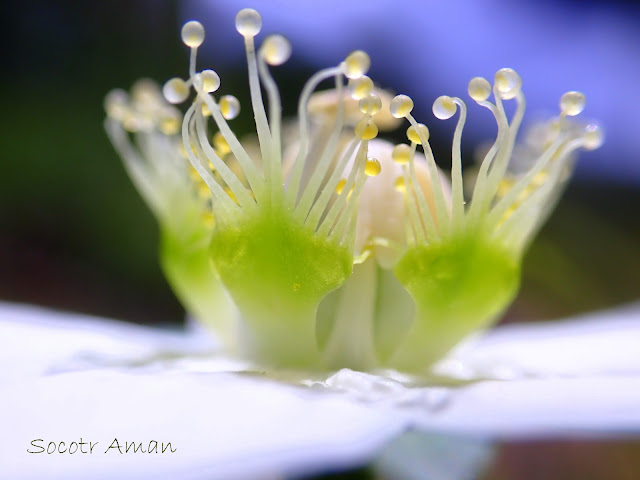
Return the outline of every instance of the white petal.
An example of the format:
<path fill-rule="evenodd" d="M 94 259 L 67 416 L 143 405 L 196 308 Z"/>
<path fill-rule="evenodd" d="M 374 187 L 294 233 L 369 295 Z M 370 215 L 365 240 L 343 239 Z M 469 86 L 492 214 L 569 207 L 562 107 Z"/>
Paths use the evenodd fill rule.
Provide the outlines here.
<path fill-rule="evenodd" d="M 480 377 L 502 379 L 540 376 L 572 377 L 594 375 L 640 375 L 640 303 L 618 309 L 585 315 L 578 318 L 559 321 L 525 324 L 506 325 L 490 331 L 482 337 L 468 341 L 438 366 L 440 372 L 464 378 Z"/>
<path fill-rule="evenodd" d="M 293 385 L 248 373 L 220 373 L 235 367 L 204 356 L 158 359 L 132 366 L 130 360 L 163 351 L 183 352 L 203 345 L 197 334 L 170 333 L 99 320 L 4 305 L 0 307 L 0 389 L 0 462 L 9 478 L 86 478 L 87 471 L 95 478 L 265 478 L 353 466 L 368 462 L 388 440 L 410 426 L 426 431 L 445 432 L 493 438 L 585 433 L 636 433 L 640 431 L 640 373 L 632 339 L 638 339 L 638 307 L 553 324 L 502 327 L 456 353 L 457 358 L 478 371 L 496 372 L 496 364 L 527 374 L 510 381 L 486 380 L 454 387 L 416 387 L 414 379 L 386 371 L 386 376 L 343 370 L 325 378 Z M 99 443 L 92 454 L 29 454 L 31 440 L 41 439 L 46 449 L 48 442 L 77 442 L 81 439 Z M 171 442 L 177 453 L 120 455 L 115 449 L 103 453 L 116 437 L 121 442 Z M 116 366 L 76 363 L 74 355 L 91 348 Z M 591 362 L 586 370 L 579 370 L 580 361 L 569 356 Z M 35 363 L 26 369 L 21 365 L 35 355 Z M 593 361 L 594 350 L 609 352 Z M 6 376 L 7 367 L 22 373 Z"/>
<path fill-rule="evenodd" d="M 138 326 L 85 315 L 57 312 L 41 308 L 0 302 L 0 370 L 0 385 L 5 381 L 22 378 L 26 376 L 107 365 L 149 361 L 151 357 L 189 353 L 193 354 L 211 351 L 215 342 L 200 330 L 174 331 Z"/>
<path fill-rule="evenodd" d="M 238 374 L 185 372 L 168 370 L 147 372 L 130 370 L 70 372 L 13 385 L 0 399 L 0 462 L 7 478 L 85 478 L 90 471 L 92 478 L 201 478 L 205 479 L 274 478 L 279 475 L 353 466 L 368 462 L 377 450 L 401 431 L 403 425 L 398 416 L 384 416 L 373 406 L 354 403 L 349 398 Z M 84 442 L 99 442 L 92 454 L 33 454 L 26 452 L 35 438 L 45 449 L 49 441 L 79 442 L 81 436 Z M 177 452 L 160 454 L 121 454 L 115 449 L 107 450 L 115 438 L 123 445 L 127 442 L 142 442 L 147 449 L 149 441 L 170 442 Z"/>

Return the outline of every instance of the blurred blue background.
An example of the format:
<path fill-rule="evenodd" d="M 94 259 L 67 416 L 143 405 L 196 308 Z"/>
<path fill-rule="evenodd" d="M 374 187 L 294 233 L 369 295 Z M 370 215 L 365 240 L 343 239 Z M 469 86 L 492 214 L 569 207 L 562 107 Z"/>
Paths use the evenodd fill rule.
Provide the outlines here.
<path fill-rule="evenodd" d="M 584 118 L 600 120 L 608 137 L 602 149 L 582 155 L 569 190 L 526 257 L 522 292 L 506 317 L 508 321 L 551 319 L 640 299 L 640 88 L 640 9 L 635 2 L 548 0 L 514 2 L 505 0 L 394 1 L 176 1 L 143 0 L 98 2 L 29 0 L 1 3 L 1 22 L 3 114 L 0 118 L 0 300 L 28 302 L 146 323 L 182 322 L 183 313 L 157 266 L 157 231 L 154 220 L 130 183 L 103 130 L 103 96 L 114 87 L 128 88 L 141 76 L 161 81 L 186 73 L 188 52 L 178 38 L 183 21 L 198 18 L 208 32 L 200 57 L 200 68 L 215 68 L 222 78 L 222 93 L 232 93 L 249 105 L 242 41 L 233 26 L 236 11 L 249 5 L 262 11 L 265 33 L 281 32 L 293 41 L 292 61 L 274 72 L 283 92 L 285 112 L 295 112 L 297 96 L 306 78 L 319 68 L 336 64 L 353 49 L 366 49 L 372 57 L 371 77 L 383 87 L 411 95 L 416 103 L 415 116 L 431 128 L 434 151 L 446 168 L 455 121 L 439 122 L 431 114 L 431 102 L 442 93 L 466 98 L 467 80 L 479 74 L 491 79 L 497 69 L 509 65 L 522 75 L 530 120 L 556 113 L 559 96 L 567 90 L 582 90 L 588 98 Z M 567 471 L 571 478 L 637 478 L 608 476 L 597 465 L 620 465 L 638 453 L 637 445 L 591 445 L 576 456 L 572 445 L 531 443 L 506 446 L 487 478 L 550 478 L 549 472 Z M 493 137 L 496 125 L 486 110 L 469 104 L 469 120 L 462 139 L 466 164 L 471 163 L 474 145 Z M 553 450 L 557 457 L 575 458 L 572 471 L 552 462 L 552 470 L 526 468 L 534 459 L 548 458 Z M 239 130 L 250 131 L 252 117 L 247 111 L 234 123 Z M 585 453 L 599 461 L 585 464 Z M 391 136 L 402 139 L 402 131 Z"/>

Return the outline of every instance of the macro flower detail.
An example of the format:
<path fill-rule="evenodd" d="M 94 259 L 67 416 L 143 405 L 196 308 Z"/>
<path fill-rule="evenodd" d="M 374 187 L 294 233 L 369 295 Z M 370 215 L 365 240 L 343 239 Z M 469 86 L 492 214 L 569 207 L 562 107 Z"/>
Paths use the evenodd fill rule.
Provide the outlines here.
<path fill-rule="evenodd" d="M 236 348 L 235 332 L 232 325 L 235 307 L 227 298 L 219 281 L 208 265 L 208 251 L 213 225 L 210 202 L 210 195 L 204 183 L 186 160 L 181 140 L 178 134 L 182 118 L 181 112 L 165 101 L 158 86 L 152 80 L 144 79 L 135 83 L 129 94 L 123 90 L 117 89 L 110 92 L 105 99 L 105 109 L 107 113 L 105 128 L 112 143 L 122 159 L 127 172 L 158 221 L 161 236 L 160 263 L 169 282 L 183 305 L 204 324 L 215 330 L 217 338 L 228 349 L 232 350 Z"/>
<path fill-rule="evenodd" d="M 260 150 L 260 160 L 251 158 L 226 122 L 239 112 L 239 103 L 234 97 L 224 96 L 217 101 L 213 95 L 221 81 L 213 70 L 195 71 L 196 51 L 204 39 L 204 28 L 197 22 L 188 22 L 182 29 L 182 40 L 192 51 L 188 79 L 171 78 L 163 87 L 165 97 L 175 103 L 185 101 L 192 86 L 197 95 L 185 114 L 182 126 L 182 136 L 189 159 L 211 191 L 215 222 L 210 251 L 214 266 L 227 290 L 242 314 L 243 323 L 240 327 L 247 354 L 256 359 L 273 365 L 317 368 L 320 364 L 315 321 L 318 304 L 327 293 L 343 284 L 352 271 L 357 202 L 367 177 L 379 174 L 380 164 L 375 158 L 368 158 L 368 144 L 379 132 L 372 116 L 380 110 L 382 100 L 372 92 L 373 83 L 364 75 L 369 67 L 369 56 L 356 50 L 337 66 L 320 71 L 306 83 L 299 102 L 299 149 L 291 165 L 283 164 L 279 92 L 268 70 L 268 65 L 279 65 L 289 57 L 290 46 L 282 36 L 270 36 L 257 51 L 253 40 L 261 28 L 261 17 L 255 10 L 245 9 L 238 13 L 235 26 L 245 41 L 252 104 Z M 338 151 L 345 124 L 344 102 L 338 102 L 331 134 L 321 149 L 309 152 L 309 104 L 311 95 L 321 81 L 334 78 L 338 99 L 344 94 L 344 77 L 350 79 L 353 94 L 361 98 L 363 114 L 353 128 L 350 141 L 343 151 Z M 208 117 L 213 119 L 219 131 L 218 137 L 239 167 L 239 173 L 234 172 L 209 140 Z M 265 109 L 260 88 L 261 81 L 269 99 L 269 115 Z M 346 180 L 340 175 L 353 158 Z M 338 164 L 331 165 L 337 154 Z"/>
<path fill-rule="evenodd" d="M 397 95 L 390 104 L 391 114 L 398 118 L 406 118 L 411 124 L 406 134 L 412 145 L 401 144 L 395 147 L 394 158 L 405 164 L 403 178 L 409 214 L 408 249 L 394 268 L 395 275 L 410 293 L 416 304 L 416 315 L 405 341 L 391 359 L 392 366 L 402 369 L 423 369 L 439 359 L 464 337 L 489 325 L 509 305 L 519 286 L 521 260 L 526 247 L 553 207 L 571 170 L 574 150 L 599 148 L 603 134 L 595 123 L 581 127 L 567 118 L 578 115 L 585 107 L 585 96 L 579 92 L 566 92 L 560 100 L 561 114 L 546 125 L 537 127 L 540 135 L 537 155 L 529 158 L 522 174 L 510 170 L 516 138 L 524 113 L 525 103 L 520 76 L 513 69 L 503 68 L 496 73 L 493 86 L 483 77 L 473 77 L 468 86 L 469 97 L 493 113 L 498 127 L 497 138 L 482 160 L 468 208 L 464 199 L 461 154 L 461 137 L 467 113 L 465 103 L 457 97 L 441 96 L 433 104 L 433 115 L 445 121 L 460 112 L 454 135 L 452 152 L 450 212 L 444 207 L 448 199 L 436 183 L 433 191 L 435 210 L 428 208 L 414 172 L 414 157 L 417 146 L 422 145 L 430 171 L 434 174 L 437 167 L 429 143 L 429 129 L 412 117 L 413 101 L 406 95 Z M 515 99 L 517 106 L 512 118 L 507 118 L 502 101 Z M 492 92 L 496 103 L 488 101 Z"/>
<path fill-rule="evenodd" d="M 171 78 L 161 89 L 166 100 L 173 104 L 183 103 L 195 92 L 184 116 L 158 98 L 157 90 L 144 89 L 143 100 L 135 88 L 130 102 L 120 92 L 107 99 L 108 131 L 152 209 L 161 202 L 145 192 L 156 171 L 136 173 L 129 143 L 123 129 L 135 131 L 144 154 L 150 153 L 146 145 L 165 141 L 174 163 L 184 184 L 179 190 L 166 181 L 160 188 L 197 206 L 175 210 L 184 200 L 167 202 L 174 209 L 167 217 L 167 225 L 188 217 L 193 232 L 200 231 L 198 249 L 200 267 L 209 269 L 212 292 L 226 291 L 240 314 L 216 306 L 217 299 L 206 304 L 206 316 L 217 319 L 226 349 L 265 366 L 289 369 L 318 370 L 390 368 L 422 375 L 465 337 L 490 325 L 513 299 L 519 287 L 521 262 L 525 249 L 556 202 L 570 174 L 577 148 L 597 149 L 603 137 L 597 125 L 582 126 L 569 118 L 581 112 L 586 101 L 580 92 L 569 92 L 561 97 L 559 117 L 532 130 L 526 149 L 515 144 L 525 105 L 519 74 L 508 68 L 497 71 L 493 87 L 485 78 L 475 77 L 468 86 L 471 98 L 494 114 L 498 135 L 481 163 L 468 206 L 465 201 L 462 176 L 461 139 L 467 108 L 460 98 L 442 96 L 434 102 L 433 113 L 443 120 L 460 113 L 453 140 L 451 180 L 438 168 L 429 144 L 429 129 L 412 117 L 413 101 L 404 94 L 393 98 L 367 76 L 369 55 L 355 50 L 336 66 L 319 71 L 305 85 L 300 96 L 296 124 L 283 124 L 279 91 L 268 68 L 284 63 L 292 53 L 290 43 L 281 35 L 270 35 L 258 48 L 254 42 L 263 22 L 257 11 L 245 8 L 236 15 L 236 30 L 244 37 L 256 140 L 236 137 L 229 123 L 240 113 L 240 103 L 233 95 L 214 96 L 222 81 L 214 69 L 196 70 L 197 51 L 206 36 L 202 24 L 192 20 L 182 27 L 182 42 L 190 48 L 189 78 Z M 379 130 L 394 128 L 405 117 L 410 123 L 407 134 L 410 144 L 394 145 L 377 137 Z M 516 111 L 509 120 L 502 101 L 516 99 Z M 334 90 L 315 91 L 323 80 L 334 80 Z"/>

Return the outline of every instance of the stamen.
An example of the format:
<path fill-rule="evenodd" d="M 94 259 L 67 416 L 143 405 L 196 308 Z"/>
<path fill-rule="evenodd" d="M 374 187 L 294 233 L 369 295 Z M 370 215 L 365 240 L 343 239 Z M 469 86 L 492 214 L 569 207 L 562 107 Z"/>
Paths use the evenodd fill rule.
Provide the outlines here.
<path fill-rule="evenodd" d="M 256 10 L 247 8 L 240 11 L 236 17 L 236 29 L 244 38 L 247 60 L 251 100 L 260 147 L 262 159 L 265 166 L 264 170 L 266 183 L 271 184 L 271 173 L 270 162 L 277 161 L 274 155 L 272 138 L 262 98 L 254 41 L 254 37 L 261 31 L 262 21 L 260 14 Z"/>
<path fill-rule="evenodd" d="M 351 93 L 352 98 L 359 100 L 363 99 L 367 97 L 372 94 L 373 88 L 373 83 L 371 79 L 365 75 L 349 80 L 349 89 Z"/>
<path fill-rule="evenodd" d="M 475 100 L 478 104 L 490 110 L 496 120 L 498 127 L 498 134 L 492 146 L 485 156 L 481 164 L 476 180 L 475 188 L 473 192 L 471 206 L 468 216 L 468 224 L 471 226 L 475 225 L 484 213 L 490 204 L 491 200 L 490 196 L 486 194 L 489 167 L 492 165 L 493 161 L 503 142 L 508 129 L 508 125 L 506 117 L 502 115 L 496 106 L 487 100 L 492 90 L 490 83 L 485 79 L 481 77 L 475 77 L 469 82 L 468 92 L 471 98 Z"/>
<path fill-rule="evenodd" d="M 380 97 L 374 93 L 372 93 L 359 100 L 359 108 L 362 113 L 371 116 L 375 115 L 381 110 L 382 106 L 382 102 Z"/>
<path fill-rule="evenodd" d="M 574 91 L 570 91 L 562 95 L 559 102 L 562 115 L 571 116 L 575 116 L 582 112 L 586 104 L 586 100 L 584 95 L 580 92 Z"/>
<path fill-rule="evenodd" d="M 289 181 L 287 193 L 287 200 L 290 205 L 295 208 L 299 190 L 304 164 L 304 160 L 307 154 L 309 140 L 308 107 L 309 98 L 319 83 L 326 79 L 343 74 L 344 68 L 342 64 L 338 66 L 325 69 L 318 72 L 311 77 L 304 86 L 299 100 L 298 109 L 299 133 L 299 140 L 300 144 L 298 153 L 296 157 L 292 173 Z"/>
<path fill-rule="evenodd" d="M 355 159 L 353 168 L 352 168 L 343 191 L 339 196 L 335 203 L 331 207 L 318 229 L 317 234 L 322 237 L 322 236 L 329 235 L 329 229 L 333 226 L 337 216 L 341 213 L 347 201 L 350 200 L 351 194 L 351 190 L 356 184 L 357 177 L 359 177 L 358 172 L 363 169 L 360 167 L 366 162 L 367 142 L 362 142 Z"/>
<path fill-rule="evenodd" d="M 381 171 L 381 166 L 380 162 L 376 158 L 368 157 L 366 161 L 365 170 L 365 175 L 373 177 L 379 175 Z"/>
<path fill-rule="evenodd" d="M 242 207 L 247 208 L 255 203 L 248 193 L 245 187 L 227 165 L 215 152 L 208 141 L 204 118 L 200 115 L 195 115 L 196 125 L 197 139 L 202 150 L 205 156 L 213 166 L 231 190 L 238 201 L 237 203 Z"/>
<path fill-rule="evenodd" d="M 170 103 L 177 104 L 183 103 L 188 97 L 189 93 L 189 84 L 183 80 L 179 78 L 172 78 L 165 83 L 162 90 L 164 96 Z"/>
<path fill-rule="evenodd" d="M 209 188 L 214 197 L 214 208 L 220 208 L 225 214 L 230 214 L 233 209 L 237 208 L 236 204 L 228 198 L 229 197 L 215 180 L 208 170 L 190 148 L 186 148 L 185 151 L 192 165 L 198 172 Z M 186 112 L 182 128 L 182 136 L 184 144 L 189 146 L 191 136 L 188 126 L 192 124 L 192 119 L 195 113 L 197 105 L 194 103 Z"/>
<path fill-rule="evenodd" d="M 304 222 L 310 213 L 310 209 L 313 209 L 312 205 L 318 194 L 318 189 L 325 178 L 331 161 L 334 156 L 343 127 L 344 115 L 344 105 L 342 100 L 343 80 L 341 76 L 336 76 L 336 90 L 338 98 L 338 111 L 330 137 L 317 164 L 313 167 L 313 172 L 296 207 L 294 212 L 299 220 Z M 311 225 L 315 222 L 312 220 Z M 301 161 L 298 157 L 297 161 Z"/>
<path fill-rule="evenodd" d="M 291 46 L 288 40 L 281 35 L 271 35 L 265 39 L 260 49 L 258 57 L 258 66 L 260 77 L 267 92 L 269 107 L 269 123 L 271 130 L 273 146 L 273 153 L 274 159 L 270 162 L 271 174 L 274 185 L 278 185 L 282 184 L 282 170 L 281 157 L 282 153 L 281 144 L 281 104 L 279 92 L 276 84 L 268 69 L 267 64 L 274 66 L 280 65 L 287 61 L 291 54 Z"/>
<path fill-rule="evenodd" d="M 203 27 L 198 21 L 188 21 L 183 27 L 181 33 L 182 39 L 184 44 L 191 48 L 189 68 L 189 73 L 190 77 L 194 76 L 196 70 L 195 65 L 197 52 L 197 48 L 204 42 L 205 32 Z"/>
<path fill-rule="evenodd" d="M 510 99 L 515 98 L 517 102 L 516 111 L 513 116 L 503 144 L 498 151 L 496 159 L 493 163 L 489 176 L 487 188 L 487 195 L 492 199 L 498 190 L 499 184 L 505 173 L 512 155 L 518 130 L 523 117 L 526 104 L 524 96 L 521 91 L 522 82 L 518 74 L 513 70 L 509 68 L 502 68 L 495 74 L 494 83 L 494 96 L 496 101 L 496 105 L 501 116 L 506 117 L 501 99 Z"/>
<path fill-rule="evenodd" d="M 466 106 L 462 100 L 456 97 L 441 96 L 437 98 L 433 105 L 433 112 L 436 117 L 442 120 L 450 118 L 454 115 L 457 109 L 456 106 L 460 108 L 460 113 L 453 138 L 451 175 L 452 183 L 452 215 L 451 220 L 452 230 L 455 231 L 463 226 L 465 206 L 463 188 L 461 157 L 461 136 L 466 118 Z"/>
<path fill-rule="evenodd" d="M 234 119 L 239 115 L 240 109 L 240 104 L 237 98 L 232 95 L 226 95 L 221 97 L 218 104 L 222 115 L 226 120 L 230 120 Z"/>
<path fill-rule="evenodd" d="M 304 224 L 310 225 L 313 229 L 316 227 L 332 196 L 334 191 L 341 195 L 348 180 L 339 180 L 355 150 L 361 143 L 360 139 L 356 137 L 344 152 L 342 157 L 333 171 L 331 176 L 325 185 L 313 206 Z M 339 191 L 338 190 L 338 185 L 341 185 Z"/>

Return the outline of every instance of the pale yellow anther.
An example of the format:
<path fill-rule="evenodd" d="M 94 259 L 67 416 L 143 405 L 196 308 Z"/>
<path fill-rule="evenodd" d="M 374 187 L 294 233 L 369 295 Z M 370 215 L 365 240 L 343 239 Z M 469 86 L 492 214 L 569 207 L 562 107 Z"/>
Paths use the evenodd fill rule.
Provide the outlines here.
<path fill-rule="evenodd" d="M 495 75 L 494 79 L 495 85 L 502 99 L 513 99 L 520 91 L 522 84 L 520 76 L 512 68 L 501 68 Z"/>
<path fill-rule="evenodd" d="M 224 155 L 230 152 L 230 147 L 226 139 L 222 133 L 219 131 L 214 134 L 213 139 L 213 145 L 216 151 Z"/>
<path fill-rule="evenodd" d="M 468 89 L 468 93 L 471 98 L 477 102 L 485 101 L 490 96 L 491 92 L 491 86 L 489 82 L 485 78 L 481 77 L 475 77 L 469 82 Z"/>
<path fill-rule="evenodd" d="M 589 124 L 585 129 L 583 136 L 584 148 L 591 150 L 599 148 L 602 144 L 604 140 L 604 134 L 600 126 L 596 124 Z"/>
<path fill-rule="evenodd" d="M 394 187 L 396 191 L 402 192 L 406 192 L 406 186 L 405 181 L 403 177 L 397 177 L 394 183 Z"/>
<path fill-rule="evenodd" d="M 374 138 L 378 135 L 378 128 L 374 121 L 370 117 L 365 117 L 358 122 L 355 127 L 355 135 L 363 140 L 370 140 Z"/>
<path fill-rule="evenodd" d="M 236 14 L 236 30 L 245 37 L 254 37 L 260 32 L 262 24 L 262 19 L 260 15 L 256 10 L 249 8 L 245 8 Z"/>
<path fill-rule="evenodd" d="M 171 103 L 176 104 L 184 102 L 187 98 L 189 94 L 189 87 L 187 83 L 180 78 L 175 77 L 169 80 L 165 83 L 162 89 L 163 94 L 166 100 Z"/>
<path fill-rule="evenodd" d="M 180 130 L 181 124 L 181 115 L 179 112 L 171 110 L 167 110 L 166 114 L 162 116 L 159 122 L 158 127 L 161 132 L 166 135 L 175 135 Z"/>
<path fill-rule="evenodd" d="M 267 64 L 274 66 L 280 65 L 286 62 L 289 58 L 291 54 L 291 44 L 284 36 L 277 34 L 271 35 L 264 40 L 260 50 Z"/>
<path fill-rule="evenodd" d="M 129 109 L 128 102 L 128 95 L 123 89 L 114 89 L 108 93 L 105 99 L 104 106 L 108 116 L 121 122 L 126 116 Z"/>
<path fill-rule="evenodd" d="M 437 98 L 434 102 L 432 109 L 434 116 L 441 120 L 445 120 L 451 118 L 456 112 L 457 108 L 456 104 L 451 97 L 444 95 Z"/>
<path fill-rule="evenodd" d="M 189 21 L 182 27 L 181 35 L 183 43 L 191 48 L 197 48 L 203 43 L 205 35 L 205 30 L 201 23 L 196 21 Z"/>
<path fill-rule="evenodd" d="M 161 96 L 159 88 L 155 82 L 149 79 L 144 79 L 144 78 L 135 82 L 131 89 L 131 99 L 137 108 L 146 109 L 151 109 L 161 107 L 164 102 L 162 102 Z"/>
<path fill-rule="evenodd" d="M 392 154 L 392 160 L 396 163 L 402 165 L 410 163 L 411 150 L 410 146 L 406 144 L 399 144 L 394 147 Z"/>
<path fill-rule="evenodd" d="M 366 114 L 372 116 L 377 114 L 381 110 L 382 106 L 382 100 L 378 95 L 374 93 L 370 93 L 369 95 L 363 98 L 359 102 L 359 109 L 361 113 Z"/>
<path fill-rule="evenodd" d="M 409 141 L 414 142 L 419 145 L 423 144 L 422 143 L 422 139 L 428 142 L 429 136 L 429 131 L 427 126 L 423 124 L 418 124 L 418 131 L 412 126 L 408 127 L 406 134 Z"/>
<path fill-rule="evenodd" d="M 410 114 L 413 109 L 414 105 L 413 100 L 409 96 L 405 95 L 398 95 L 394 97 L 390 104 L 390 111 L 392 115 L 396 118 L 403 118 Z"/>
<path fill-rule="evenodd" d="M 366 161 L 365 168 L 365 173 L 367 176 L 374 177 L 380 174 L 381 170 L 381 165 L 378 159 L 372 157 L 368 157 Z"/>
<path fill-rule="evenodd" d="M 341 179 L 337 184 L 335 190 L 337 194 L 341 194 L 346 184 L 347 180 L 345 179 Z"/>
<path fill-rule="evenodd" d="M 236 118 L 240 111 L 240 104 L 237 98 L 231 95 L 226 95 L 220 98 L 219 105 L 222 114 L 225 119 L 230 120 Z"/>
<path fill-rule="evenodd" d="M 349 89 L 351 93 L 352 98 L 356 100 L 360 100 L 366 98 L 372 93 L 373 89 L 373 82 L 368 76 L 364 75 L 363 76 L 349 80 Z"/>
<path fill-rule="evenodd" d="M 202 115 L 206 117 L 211 116 L 211 111 L 206 103 L 203 103 L 201 106 Z"/>
<path fill-rule="evenodd" d="M 365 51 L 357 50 L 347 56 L 344 62 L 345 76 L 350 79 L 358 78 L 366 74 L 370 66 L 370 60 L 369 56 Z"/>
<path fill-rule="evenodd" d="M 584 95 L 580 92 L 576 91 L 571 91 L 563 94 L 561 97 L 559 102 L 561 111 L 564 115 L 575 116 L 582 112 L 585 107 L 586 103 L 586 99 Z"/>
<path fill-rule="evenodd" d="M 210 93 L 216 91 L 220 86 L 220 78 L 218 74 L 212 70 L 208 69 L 200 72 L 200 77 L 202 84 L 202 88 L 205 92 Z"/>

